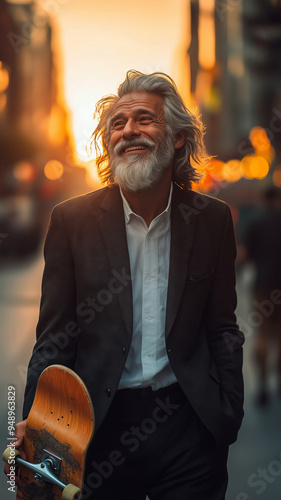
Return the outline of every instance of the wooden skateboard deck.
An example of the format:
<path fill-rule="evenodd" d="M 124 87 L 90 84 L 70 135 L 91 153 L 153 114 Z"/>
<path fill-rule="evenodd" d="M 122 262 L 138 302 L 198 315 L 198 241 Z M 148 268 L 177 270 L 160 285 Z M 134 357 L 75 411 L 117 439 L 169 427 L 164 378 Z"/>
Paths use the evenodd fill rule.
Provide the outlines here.
<path fill-rule="evenodd" d="M 26 461 L 39 464 L 50 453 L 59 459 L 56 465 L 59 470 L 57 477 L 64 485 L 72 484 L 82 489 L 86 454 L 89 445 L 94 431 L 94 412 L 90 396 L 84 383 L 76 373 L 66 367 L 58 365 L 52 365 L 44 370 L 39 378 L 34 401 L 27 420 L 26 430 L 23 447 L 26 454 Z M 25 485 L 20 491 L 26 500 L 56 500 L 64 498 L 80 498 L 79 493 L 73 496 L 63 496 L 61 487 L 43 481 L 39 483 L 35 478 L 33 473 L 21 464 L 19 474 Z"/>

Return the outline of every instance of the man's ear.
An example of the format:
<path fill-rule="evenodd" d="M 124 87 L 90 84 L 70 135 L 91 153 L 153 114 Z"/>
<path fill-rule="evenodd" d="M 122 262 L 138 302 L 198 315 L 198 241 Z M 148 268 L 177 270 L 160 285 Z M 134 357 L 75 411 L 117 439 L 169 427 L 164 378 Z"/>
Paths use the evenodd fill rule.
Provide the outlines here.
<path fill-rule="evenodd" d="M 174 142 L 174 147 L 175 149 L 179 149 L 184 145 L 185 141 L 185 134 L 182 130 L 175 135 Z"/>

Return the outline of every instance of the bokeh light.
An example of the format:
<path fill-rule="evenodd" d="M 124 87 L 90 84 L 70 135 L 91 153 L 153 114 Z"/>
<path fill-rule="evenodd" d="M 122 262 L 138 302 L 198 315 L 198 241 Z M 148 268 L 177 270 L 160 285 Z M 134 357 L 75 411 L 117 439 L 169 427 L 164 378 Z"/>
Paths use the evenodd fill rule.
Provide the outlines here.
<path fill-rule="evenodd" d="M 0 62 L 0 92 L 4 92 L 8 88 L 9 84 L 9 73 L 7 69 L 7 67 L 6 69 L 1 61 Z"/>
<path fill-rule="evenodd" d="M 271 142 L 270 142 L 266 132 L 262 127 L 254 127 L 250 132 L 249 137 L 251 141 L 253 147 L 257 152 L 261 153 L 270 149 L 271 147 Z"/>
<path fill-rule="evenodd" d="M 13 175 L 16 180 L 20 182 L 27 183 L 33 182 L 34 179 L 38 176 L 38 172 L 35 166 L 29 163 L 30 162 L 24 162 L 24 161 L 16 164 L 13 171 Z"/>
<path fill-rule="evenodd" d="M 253 154 L 254 155 L 246 155 L 241 161 L 241 165 L 244 177 L 250 179 L 261 179 L 265 178 L 269 171 L 269 165 L 267 160 L 261 156 Z"/>
<path fill-rule="evenodd" d="M 228 161 L 228 162 L 224 164 L 222 171 L 223 178 L 227 181 L 232 183 L 237 181 L 242 177 L 243 173 L 240 160 L 233 159 Z"/>
<path fill-rule="evenodd" d="M 224 162 L 215 158 L 216 159 L 212 159 L 210 163 L 210 169 L 209 169 L 211 176 L 219 180 L 223 179 L 223 175 L 222 171 L 225 164 Z"/>
<path fill-rule="evenodd" d="M 252 177 L 257 179 L 261 179 L 265 178 L 269 171 L 269 167 L 268 163 L 266 159 L 260 156 L 255 156 L 252 162 L 251 163 L 250 170 L 251 168 Z"/>
<path fill-rule="evenodd" d="M 275 186 L 279 188 L 281 188 L 281 165 L 278 165 L 273 173 L 272 179 Z"/>
<path fill-rule="evenodd" d="M 46 163 L 46 164 L 44 168 L 44 173 L 48 180 L 59 180 L 62 176 L 64 172 L 64 168 L 62 164 L 62 163 L 57 160 L 51 160 Z"/>

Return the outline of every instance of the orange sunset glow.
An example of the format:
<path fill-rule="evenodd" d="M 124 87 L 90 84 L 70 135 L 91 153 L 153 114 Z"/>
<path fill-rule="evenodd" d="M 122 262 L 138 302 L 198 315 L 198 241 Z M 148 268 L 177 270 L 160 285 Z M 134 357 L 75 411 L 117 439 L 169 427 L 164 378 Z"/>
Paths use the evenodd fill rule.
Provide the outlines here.
<path fill-rule="evenodd" d="M 65 498 L 73 486 L 75 497 L 160 498 L 224 498 L 228 500 L 280 500 L 281 470 L 280 426 L 281 400 L 281 0 L 0 0 L 0 247 L 1 387 L 0 413 L 2 454 L 12 443 L 12 453 L 0 476 L 1 500 L 51 495 L 52 484 L 36 484 L 21 460 L 17 468 L 16 447 L 25 454 L 34 435 L 39 448 L 46 448 L 43 456 L 26 457 L 29 463 L 38 461 L 37 471 L 49 465 L 60 481 L 68 484 L 57 498 Z M 69 410 L 56 417 L 69 433 L 69 442 L 59 442 L 56 433 L 44 444 L 44 432 L 24 432 L 35 391 L 37 378 L 44 368 L 55 363 L 70 366 L 83 380 L 83 394 L 88 386 L 96 417 L 95 442 L 84 448 L 80 485 L 68 476 L 76 459 L 71 453 L 71 420 Z M 61 412 L 60 397 L 64 395 L 58 384 L 51 413 Z M 160 84 L 159 73 L 169 75 L 177 89 Z M 122 88 L 123 101 L 113 99 L 129 71 L 129 84 Z M 135 79 L 138 72 L 154 77 Z M 74 411 L 80 403 L 76 393 Z"/>
<path fill-rule="evenodd" d="M 20 100 L 15 106 L 18 126 L 24 143 L 24 134 L 29 130 L 32 155 L 28 158 L 24 149 L 16 158 L 12 151 L 8 161 L 17 165 L 17 161 L 29 159 L 38 164 L 49 181 L 61 181 L 64 174 L 73 173 L 77 166 L 85 169 L 85 179 L 88 187 L 95 188 L 99 183 L 94 163 L 95 156 L 90 144 L 91 135 L 96 125 L 93 116 L 97 101 L 104 96 L 115 92 L 130 68 L 147 73 L 160 71 L 168 74 L 174 79 L 186 105 L 192 110 L 198 108 L 206 129 L 207 148 L 213 156 L 207 176 L 197 185 L 200 190 L 209 191 L 214 183 L 234 183 L 242 179 L 265 179 L 270 172 L 277 153 L 271 142 L 272 133 L 256 123 L 249 123 L 246 128 L 242 119 L 237 127 L 231 107 L 231 86 L 227 82 L 230 74 L 240 81 L 245 71 L 241 39 L 237 44 L 237 33 L 241 33 L 242 4 L 218 4 L 213 0 L 145 0 L 138 4 L 130 1 L 100 0 L 7 0 L 13 20 L 22 19 L 17 35 L 7 26 L 6 40 L 12 57 L 16 56 L 18 66 L 23 70 L 21 84 L 18 90 L 13 82 L 9 62 L 0 60 L 0 113 L 4 117 L 9 104 L 9 89 L 14 89 L 14 95 L 10 97 L 10 102 Z M 246 137 L 250 146 L 242 156 L 239 152 L 239 143 L 243 144 Z M 44 142 L 45 153 L 38 156 L 36 152 Z M 222 40 L 226 44 L 227 58 L 221 51 Z M 272 175 L 273 183 L 279 183 L 279 173 Z M 76 184 L 72 177 L 69 181 L 69 186 Z"/>
<path fill-rule="evenodd" d="M 96 102 L 105 95 L 116 92 L 117 87 L 124 80 L 127 69 L 135 69 L 144 72 L 162 71 L 171 75 L 175 80 L 187 103 L 188 101 L 188 83 L 189 73 L 187 52 L 189 41 L 189 22 L 188 3 L 184 0 L 158 0 L 154 1 L 144 0 L 140 3 L 133 3 L 127 0 L 121 2 L 96 0 L 74 0 L 70 2 L 63 0 L 58 7 L 56 15 L 56 24 L 58 28 L 58 40 L 61 45 L 61 54 L 62 58 L 59 62 L 66 103 L 69 110 L 76 154 L 80 162 L 86 162 L 90 159 L 87 150 L 90 136 L 94 128 L 93 115 Z"/>

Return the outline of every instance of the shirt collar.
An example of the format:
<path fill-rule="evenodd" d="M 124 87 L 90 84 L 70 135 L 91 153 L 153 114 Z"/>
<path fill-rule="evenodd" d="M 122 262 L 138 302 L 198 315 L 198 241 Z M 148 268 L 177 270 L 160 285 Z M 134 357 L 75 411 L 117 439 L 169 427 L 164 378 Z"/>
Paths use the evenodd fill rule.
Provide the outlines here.
<path fill-rule="evenodd" d="M 120 190 L 121 197 L 123 202 L 123 206 L 126 224 L 129 224 L 132 216 L 139 218 L 140 216 L 136 214 L 132 210 L 128 202 L 123 193 L 121 188 L 119 188 Z M 156 217 L 159 217 L 165 214 L 170 215 L 171 209 L 171 202 L 173 190 L 173 182 L 171 182 L 169 197 L 166 209 L 160 214 Z"/>

